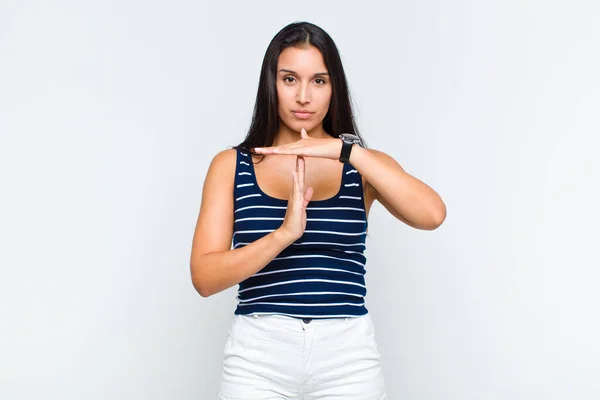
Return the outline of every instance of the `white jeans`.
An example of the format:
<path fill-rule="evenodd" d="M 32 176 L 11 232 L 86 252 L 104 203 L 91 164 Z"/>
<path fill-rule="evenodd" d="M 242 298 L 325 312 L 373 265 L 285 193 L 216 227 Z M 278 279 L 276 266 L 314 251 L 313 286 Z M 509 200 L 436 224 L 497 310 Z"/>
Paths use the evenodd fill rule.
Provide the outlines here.
<path fill-rule="evenodd" d="M 375 337 L 375 330 L 369 313 L 359 317 L 328 319 L 314 319 L 307 323 L 300 319 L 278 315 L 264 315 L 256 316 L 234 315 L 224 353 L 223 369 L 219 394 L 219 400 L 247 399 L 342 400 L 387 400 L 379 353 Z"/>

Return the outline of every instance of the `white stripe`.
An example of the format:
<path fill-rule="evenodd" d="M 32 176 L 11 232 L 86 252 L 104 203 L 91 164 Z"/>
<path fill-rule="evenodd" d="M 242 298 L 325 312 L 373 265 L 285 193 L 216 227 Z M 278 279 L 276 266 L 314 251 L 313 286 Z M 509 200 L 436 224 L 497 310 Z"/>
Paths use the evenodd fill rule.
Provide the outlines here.
<path fill-rule="evenodd" d="M 326 245 L 330 245 L 349 246 L 367 246 L 363 243 L 360 243 L 346 244 L 334 242 L 301 242 L 299 243 L 291 243 L 294 245 L 320 245 L 318 244 Z"/>
<path fill-rule="evenodd" d="M 249 163 L 242 161 L 240 161 L 240 164 L 244 164 L 248 166 L 251 165 Z"/>
<path fill-rule="evenodd" d="M 306 209 L 309 210 L 319 211 L 340 210 L 347 210 L 364 212 L 365 210 L 361 208 L 349 207 L 311 207 L 310 202 Z M 257 205 L 253 206 L 249 206 L 238 209 L 235 211 L 238 212 L 243 211 L 249 209 L 261 208 L 270 209 L 287 209 L 287 206 L 270 206 Z M 249 174 L 248 172 L 243 174 Z"/>
<path fill-rule="evenodd" d="M 307 221 L 313 221 L 328 222 L 332 222 L 351 223 L 364 223 L 367 221 L 363 220 L 354 220 L 334 219 L 320 219 L 308 218 Z"/>
<path fill-rule="evenodd" d="M 273 229 L 269 230 L 254 230 L 240 231 L 234 232 L 234 235 L 245 233 L 263 233 L 272 232 L 275 230 Z"/>
<path fill-rule="evenodd" d="M 267 275 L 278 273 L 281 273 L 294 271 L 315 270 L 333 271 L 340 272 L 348 273 L 361 276 L 365 274 L 356 272 L 335 268 L 310 267 L 305 267 L 301 268 L 291 268 L 280 270 L 271 271 L 258 273 L 255 274 L 251 277 Z"/>
<path fill-rule="evenodd" d="M 337 315 L 318 315 L 298 314 L 294 314 L 276 312 L 277 315 L 282 315 L 286 316 L 304 318 L 343 318 L 341 317 L 348 318 L 354 318 L 362 316 L 363 315 L 347 315 L 343 314 Z M 252 312 L 254 313 L 246 314 L 247 315 L 263 315 L 265 314 L 270 315 L 275 314 L 272 312 Z"/>
<path fill-rule="evenodd" d="M 246 184 L 240 184 L 236 186 L 238 188 L 252 186 L 254 186 L 254 183 L 248 183 Z"/>
<path fill-rule="evenodd" d="M 364 223 L 367 221 L 361 220 L 354 220 L 332 219 L 316 219 L 308 218 L 307 221 L 331 222 L 352 223 Z M 275 217 L 247 217 L 249 218 L 244 218 L 235 220 L 234 222 L 237 222 L 251 220 L 259 220 L 257 221 L 266 220 L 285 220 L 282 216 L 281 218 Z"/>
<path fill-rule="evenodd" d="M 348 233 L 338 232 L 322 231 L 308 230 L 303 231 L 306 233 L 317 233 L 330 234 L 348 236 L 359 236 L 367 233 L 366 232 L 356 233 Z M 240 231 L 234 232 L 234 236 L 235 234 L 248 233 L 257 233 L 270 232 L 274 231 L 274 229 L 272 230 L 256 230 Z"/>
<path fill-rule="evenodd" d="M 348 210 L 359 211 L 363 212 L 364 210 L 360 208 L 348 207 L 310 207 L 310 202 L 308 206 L 307 205 L 307 210 Z M 281 208 L 285 208 L 287 207 L 283 207 Z"/>
<path fill-rule="evenodd" d="M 277 257 L 272 260 L 294 259 L 299 258 L 321 258 L 334 259 L 344 261 L 352 262 L 359 265 L 364 267 L 366 265 L 357 261 L 345 258 L 333 257 L 334 256 L 316 255 L 295 255 L 297 256 Z"/>
<path fill-rule="evenodd" d="M 235 220 L 234 222 L 238 222 L 250 220 L 284 220 L 284 218 L 268 217 L 247 217 L 249 218 L 244 218 Z"/>
<path fill-rule="evenodd" d="M 236 210 L 236 212 L 239 212 L 248 209 L 260 208 L 275 209 L 285 209 L 288 207 L 282 206 L 267 206 L 257 205 L 255 206 L 249 206 L 241 208 Z"/>
<path fill-rule="evenodd" d="M 301 280 L 297 280 L 278 282 L 270 284 L 257 286 L 252 287 L 238 291 L 238 293 L 242 293 L 249 290 L 254 290 L 262 288 L 270 287 L 289 284 L 295 283 L 308 282 L 320 282 L 335 283 L 349 285 L 358 286 L 366 289 L 365 285 L 360 284 L 352 282 L 340 281 L 320 279 L 305 279 Z"/>
<path fill-rule="evenodd" d="M 249 155 L 240 151 L 240 155 L 241 154 L 245 156 Z"/>
<path fill-rule="evenodd" d="M 236 198 L 236 201 L 242 200 L 248 198 L 255 197 L 259 197 L 262 195 L 260 194 L 250 194 L 252 195 L 248 195 L 242 196 L 238 198 Z"/>
<path fill-rule="evenodd" d="M 339 197 L 340 199 L 343 198 L 357 200 L 361 200 L 361 197 L 349 196 L 341 196 Z"/>
<path fill-rule="evenodd" d="M 351 170 L 347 172 L 346 171 L 346 175 L 353 173 L 357 173 L 357 170 L 353 169 L 354 170 Z"/>
<path fill-rule="evenodd" d="M 356 233 L 350 233 L 336 232 L 328 231 L 310 230 L 305 230 L 304 233 L 317 233 L 330 234 L 348 236 L 359 236 L 367 233 L 366 232 Z"/>
<path fill-rule="evenodd" d="M 247 172 L 240 172 L 242 173 L 238 173 L 238 175 L 251 175 L 251 173 Z"/>
<path fill-rule="evenodd" d="M 297 292 L 293 293 L 285 293 L 273 294 L 265 295 L 247 299 L 241 299 L 237 295 L 237 300 L 242 303 L 245 302 L 249 302 L 266 298 L 275 297 L 299 296 L 304 295 L 345 295 L 362 298 L 364 295 L 354 293 L 338 292 Z"/>
<path fill-rule="evenodd" d="M 357 187 L 360 185 L 357 183 L 349 183 L 351 184 L 346 184 L 343 186 L 348 187 Z"/>
<path fill-rule="evenodd" d="M 365 303 L 329 303 L 331 304 L 323 303 L 321 304 L 317 303 L 313 304 L 295 303 L 288 303 L 266 302 L 257 302 L 253 303 L 239 304 L 241 306 L 264 305 L 270 305 L 293 306 L 309 306 L 307 307 L 316 306 L 322 307 L 335 306 L 340 306 L 344 305 L 355 306 L 359 307 L 364 306 Z"/>
<path fill-rule="evenodd" d="M 329 245 L 350 246 L 362 246 L 366 248 L 366 244 L 362 243 L 347 244 L 332 242 L 303 242 L 301 243 L 293 243 L 291 244 L 295 246 L 300 245 Z M 345 253 L 349 253 L 358 254 L 364 256 L 364 252 L 343 250 Z M 247 245 L 251 244 L 252 243 L 238 242 L 233 248 L 237 248 L 238 246 Z"/>

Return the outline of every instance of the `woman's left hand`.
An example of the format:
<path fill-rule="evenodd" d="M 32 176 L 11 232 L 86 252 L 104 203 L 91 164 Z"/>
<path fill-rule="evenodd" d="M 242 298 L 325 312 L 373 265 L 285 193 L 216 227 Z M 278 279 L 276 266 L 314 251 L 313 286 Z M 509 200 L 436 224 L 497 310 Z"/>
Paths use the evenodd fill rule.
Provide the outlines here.
<path fill-rule="evenodd" d="M 297 155 L 308 157 L 327 158 L 337 160 L 339 159 L 342 145 L 341 139 L 329 138 L 318 139 L 309 137 L 304 128 L 301 128 L 301 140 L 283 146 L 263 147 L 253 148 L 256 153 L 268 155 L 271 154 L 278 155 L 276 154 Z"/>

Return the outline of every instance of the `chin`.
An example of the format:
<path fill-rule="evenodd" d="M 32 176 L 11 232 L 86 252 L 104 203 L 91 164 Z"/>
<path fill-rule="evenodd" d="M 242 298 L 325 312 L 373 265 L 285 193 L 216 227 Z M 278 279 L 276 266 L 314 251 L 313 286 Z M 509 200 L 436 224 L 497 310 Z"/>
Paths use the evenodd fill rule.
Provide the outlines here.
<path fill-rule="evenodd" d="M 282 123 L 289 129 L 295 132 L 300 132 L 303 127 L 308 133 L 309 132 L 318 127 L 323 123 L 322 119 L 315 119 L 315 115 L 314 117 L 308 120 L 299 120 L 292 116 L 291 118 L 285 120 L 280 118 L 280 123 Z"/>
<path fill-rule="evenodd" d="M 292 131 L 296 132 L 300 132 L 303 127 L 307 132 L 314 128 L 313 123 L 308 124 L 301 121 L 286 121 L 282 120 L 281 122 L 289 129 Z"/>
<path fill-rule="evenodd" d="M 298 132 L 303 128 L 308 132 L 309 132 L 317 128 L 322 125 L 322 120 L 311 120 L 313 119 L 306 121 L 299 121 L 295 122 L 294 126 L 294 130 L 298 131 Z"/>

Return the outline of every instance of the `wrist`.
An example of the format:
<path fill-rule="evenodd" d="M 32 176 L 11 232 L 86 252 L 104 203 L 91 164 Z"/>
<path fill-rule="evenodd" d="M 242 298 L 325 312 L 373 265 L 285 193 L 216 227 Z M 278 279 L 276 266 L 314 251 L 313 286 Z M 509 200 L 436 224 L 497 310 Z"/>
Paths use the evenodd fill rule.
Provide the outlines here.
<path fill-rule="evenodd" d="M 282 228 L 281 227 L 272 232 L 274 240 L 278 243 L 277 244 L 284 248 L 285 248 L 291 245 L 297 238 Z"/>
<path fill-rule="evenodd" d="M 357 163 L 360 164 L 360 160 L 364 157 L 367 152 L 368 151 L 364 148 L 360 146 L 355 144 L 352 149 L 349 160 L 351 160 L 348 162 L 354 166 L 356 166 Z"/>
<path fill-rule="evenodd" d="M 334 150 L 331 157 L 330 158 L 334 160 L 339 160 L 341 153 L 343 145 L 343 144 L 342 140 L 338 139 L 331 139 L 334 144 L 333 146 Z"/>
<path fill-rule="evenodd" d="M 341 148 L 339 156 L 339 161 L 343 163 L 349 163 L 352 153 L 353 149 L 360 147 L 361 141 L 359 136 L 354 134 L 348 133 L 343 133 L 338 136 L 341 140 Z M 360 146 L 353 146 L 357 144 Z"/>

